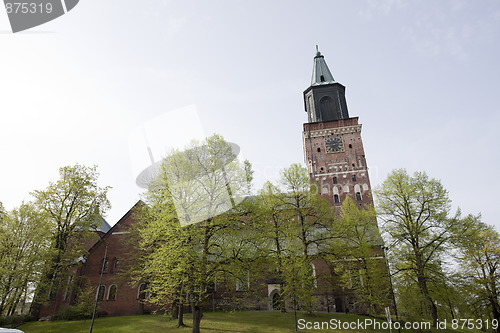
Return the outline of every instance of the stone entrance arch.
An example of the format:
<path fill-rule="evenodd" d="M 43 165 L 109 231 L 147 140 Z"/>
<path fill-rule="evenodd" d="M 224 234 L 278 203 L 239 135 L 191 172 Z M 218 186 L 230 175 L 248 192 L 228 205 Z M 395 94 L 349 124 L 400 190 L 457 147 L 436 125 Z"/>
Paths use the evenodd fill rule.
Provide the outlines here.
<path fill-rule="evenodd" d="M 280 286 L 278 285 L 268 285 L 268 309 L 271 310 L 279 310 L 279 306 Z"/>

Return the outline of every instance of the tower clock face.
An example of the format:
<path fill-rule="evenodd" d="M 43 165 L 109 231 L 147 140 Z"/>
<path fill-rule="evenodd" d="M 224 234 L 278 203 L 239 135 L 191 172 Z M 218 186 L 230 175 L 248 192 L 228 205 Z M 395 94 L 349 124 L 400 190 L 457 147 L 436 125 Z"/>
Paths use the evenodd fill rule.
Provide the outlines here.
<path fill-rule="evenodd" d="M 338 136 L 336 137 L 326 137 L 325 140 L 326 153 L 334 153 L 343 152 L 345 151 L 344 144 L 342 137 Z"/>

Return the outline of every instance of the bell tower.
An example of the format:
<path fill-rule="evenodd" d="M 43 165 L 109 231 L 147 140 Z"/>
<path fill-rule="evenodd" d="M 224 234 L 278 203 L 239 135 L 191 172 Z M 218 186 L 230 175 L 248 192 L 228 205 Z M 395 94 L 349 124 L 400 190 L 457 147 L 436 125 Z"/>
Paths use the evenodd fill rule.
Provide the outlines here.
<path fill-rule="evenodd" d="M 308 168 L 311 181 L 316 183 L 321 197 L 328 199 L 333 206 L 340 206 L 344 199 L 349 196 L 361 205 L 372 203 L 371 188 L 361 134 L 361 124 L 358 124 L 358 117 L 349 117 L 345 94 L 345 86 L 335 81 L 327 65 L 323 55 L 317 50 L 314 61 L 311 85 L 304 92 L 304 98 L 305 110 L 308 116 L 308 122 L 303 124 L 303 138 L 305 161 Z"/>

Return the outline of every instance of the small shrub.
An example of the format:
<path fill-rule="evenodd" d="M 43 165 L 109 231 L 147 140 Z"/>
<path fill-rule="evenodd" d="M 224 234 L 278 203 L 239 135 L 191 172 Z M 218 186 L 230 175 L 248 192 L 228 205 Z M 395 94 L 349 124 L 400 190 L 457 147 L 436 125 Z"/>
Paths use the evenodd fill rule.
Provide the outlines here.
<path fill-rule="evenodd" d="M 30 316 L 27 314 L 22 315 L 0 316 L 0 327 L 14 328 L 24 323 L 32 320 Z"/>
<path fill-rule="evenodd" d="M 82 304 L 75 305 L 59 311 L 51 318 L 54 320 L 73 320 L 88 319 L 92 317 L 93 307 L 84 303 L 80 303 Z"/>

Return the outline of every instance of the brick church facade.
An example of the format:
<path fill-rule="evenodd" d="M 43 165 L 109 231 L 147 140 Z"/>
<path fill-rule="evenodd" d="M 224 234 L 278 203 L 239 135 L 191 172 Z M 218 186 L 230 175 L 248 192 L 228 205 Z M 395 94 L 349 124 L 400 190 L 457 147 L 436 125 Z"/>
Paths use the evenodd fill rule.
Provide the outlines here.
<path fill-rule="evenodd" d="M 303 125 L 304 156 L 311 180 L 319 186 L 318 191 L 320 196 L 328 200 L 333 207 L 339 207 L 348 195 L 361 207 L 372 203 L 371 188 L 361 134 L 361 126 L 358 122 L 358 117 L 349 117 L 344 86 L 335 81 L 321 53 L 317 52 L 314 60 L 313 73 L 310 87 L 304 91 L 304 103 L 309 121 Z M 49 316 L 76 303 L 76 294 L 74 286 L 77 280 L 89 284 L 98 296 L 100 315 L 116 316 L 148 313 L 159 309 L 145 302 L 147 296 L 145 283 L 132 283 L 121 273 L 126 268 L 134 247 L 130 242 L 130 230 L 136 222 L 133 211 L 143 203 L 139 202 L 133 207 L 111 228 L 105 223 L 93 238 L 94 242 L 88 246 L 88 256 L 72 269 L 65 288 L 42 307 L 40 317 Z M 230 291 L 236 300 L 241 299 L 237 304 L 238 309 L 267 310 L 276 310 L 277 299 L 280 288 L 279 282 L 271 277 L 259 277 L 260 281 L 252 287 L 250 278 L 247 286 L 237 285 L 214 285 L 207 300 L 206 309 L 211 310 L 236 307 L 224 301 L 224 296 Z M 332 265 L 321 259 L 316 259 L 313 264 L 312 272 L 315 277 L 314 297 L 316 301 L 315 310 L 334 312 L 364 312 L 363 308 L 357 308 L 351 290 L 334 286 L 336 279 Z M 383 260 L 383 253 L 375 248 L 374 256 Z"/>

